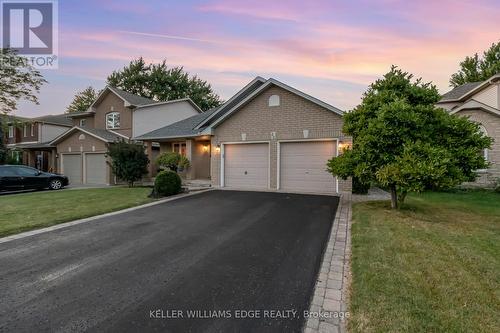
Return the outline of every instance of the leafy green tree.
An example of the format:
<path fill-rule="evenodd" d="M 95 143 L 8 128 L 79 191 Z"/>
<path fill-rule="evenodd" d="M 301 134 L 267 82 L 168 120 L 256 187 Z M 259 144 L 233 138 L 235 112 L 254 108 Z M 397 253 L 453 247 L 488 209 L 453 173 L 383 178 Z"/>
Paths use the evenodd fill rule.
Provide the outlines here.
<path fill-rule="evenodd" d="M 111 166 L 114 174 L 120 179 L 124 180 L 128 183 L 129 187 L 133 187 L 135 182 L 139 180 L 148 172 L 147 167 L 149 163 L 149 160 L 144 150 L 144 148 L 141 144 L 131 143 L 121 141 L 109 145 L 107 155 L 111 157 Z"/>
<path fill-rule="evenodd" d="M 76 93 L 72 101 L 66 110 L 67 113 L 80 112 L 84 112 L 88 110 L 88 109 L 97 98 L 98 97 L 98 93 L 93 87 L 89 86 L 83 90 Z"/>
<path fill-rule="evenodd" d="M 391 190 L 391 208 L 397 208 L 403 203 L 408 192 L 445 189 L 476 178 L 475 170 L 484 168 L 488 165 L 480 152 L 491 145 L 491 139 L 483 135 L 478 124 L 470 121 L 466 118 L 451 115 L 444 110 L 434 106 L 440 97 L 435 86 L 428 83 L 422 83 L 421 79 L 412 80 L 413 76 L 393 66 L 384 77 L 371 84 L 368 90 L 364 93 L 362 103 L 352 111 L 345 114 L 343 132 L 353 137 L 353 146 L 328 162 L 328 168 L 331 173 L 345 179 L 349 177 L 357 177 L 360 182 L 367 184 L 375 180 Z"/>
<path fill-rule="evenodd" d="M 188 97 L 204 111 L 220 105 L 222 102 L 220 98 L 213 90 L 209 83 L 195 76 L 191 76 L 181 67 L 168 67 L 165 60 L 160 63 L 156 63 L 147 64 L 142 57 L 132 61 L 121 70 L 115 71 L 107 77 L 107 84 L 121 89 L 133 94 L 159 101 L 165 101 L 179 99 Z"/>
<path fill-rule="evenodd" d="M 2 120 L 2 116 L 10 113 L 16 110 L 18 102 L 22 100 L 26 100 L 38 104 L 38 99 L 37 94 L 43 84 L 47 82 L 43 77 L 38 70 L 31 66 L 26 58 L 18 55 L 14 50 L 7 48 L 2 48 L 0 51 L 0 164 L 5 162 L 7 155 L 7 150 L 4 143 L 4 133 L 6 124 Z"/>
<path fill-rule="evenodd" d="M 460 70 L 451 76 L 450 82 L 450 86 L 456 87 L 469 82 L 483 81 L 500 72 L 500 42 L 496 43 L 493 43 L 487 51 L 483 52 L 483 56 L 480 58 L 476 52 L 473 56 L 467 56 L 460 64 Z"/>
<path fill-rule="evenodd" d="M 156 163 L 161 167 L 163 167 L 175 172 L 189 168 L 190 162 L 187 157 L 183 156 L 176 152 L 166 152 L 157 157 Z"/>

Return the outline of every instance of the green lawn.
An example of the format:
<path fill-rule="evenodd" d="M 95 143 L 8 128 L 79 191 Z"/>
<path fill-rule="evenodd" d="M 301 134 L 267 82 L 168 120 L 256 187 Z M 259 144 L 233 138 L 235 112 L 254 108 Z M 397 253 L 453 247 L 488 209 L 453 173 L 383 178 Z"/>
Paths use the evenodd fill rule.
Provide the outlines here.
<path fill-rule="evenodd" d="M 127 208 L 153 201 L 148 196 L 152 189 L 140 187 L 136 188 L 116 187 L 108 188 L 83 189 L 37 192 L 0 196 L 0 237 L 25 231 L 44 227 Z"/>
<path fill-rule="evenodd" d="M 454 193 L 429 193 L 408 196 L 407 203 L 401 211 L 390 211 L 388 202 L 372 202 L 355 204 L 353 210 L 352 241 L 352 269 L 353 275 L 350 306 L 351 316 L 349 327 L 351 332 L 500 332 L 500 194 L 484 191 Z"/>

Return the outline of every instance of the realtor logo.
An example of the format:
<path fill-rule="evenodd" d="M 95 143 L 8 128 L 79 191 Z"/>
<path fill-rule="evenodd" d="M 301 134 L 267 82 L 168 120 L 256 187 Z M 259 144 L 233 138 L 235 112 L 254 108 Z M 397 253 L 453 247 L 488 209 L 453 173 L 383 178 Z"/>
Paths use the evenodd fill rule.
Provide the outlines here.
<path fill-rule="evenodd" d="M 56 52 L 57 54 L 57 2 L 48 0 L 30 1 L 3 0 L 1 3 L 2 12 L 1 13 L 2 22 L 1 26 L 2 30 L 2 47 L 16 50 L 18 54 L 26 57 L 35 67 L 54 68 L 54 63 L 57 59 Z"/>

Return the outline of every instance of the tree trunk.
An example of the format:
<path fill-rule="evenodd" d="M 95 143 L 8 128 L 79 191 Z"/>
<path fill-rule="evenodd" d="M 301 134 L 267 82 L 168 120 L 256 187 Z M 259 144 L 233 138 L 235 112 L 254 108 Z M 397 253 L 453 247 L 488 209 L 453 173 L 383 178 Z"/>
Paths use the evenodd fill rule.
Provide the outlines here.
<path fill-rule="evenodd" d="M 407 195 L 407 191 L 402 191 L 399 196 L 398 199 L 398 204 L 400 208 L 403 203 Z"/>
<path fill-rule="evenodd" d="M 390 187 L 391 197 L 391 209 L 397 209 L 398 207 L 398 199 L 396 187 L 395 185 L 391 185 Z"/>

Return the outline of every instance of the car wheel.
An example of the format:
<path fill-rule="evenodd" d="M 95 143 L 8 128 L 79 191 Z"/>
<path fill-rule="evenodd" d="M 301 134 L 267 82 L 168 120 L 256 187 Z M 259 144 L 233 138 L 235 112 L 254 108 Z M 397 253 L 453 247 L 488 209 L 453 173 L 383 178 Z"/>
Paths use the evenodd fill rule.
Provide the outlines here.
<path fill-rule="evenodd" d="M 58 190 L 62 188 L 62 181 L 58 179 L 52 179 L 49 184 L 49 188 L 52 190 Z"/>

